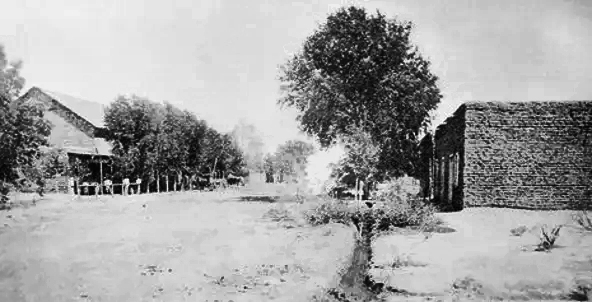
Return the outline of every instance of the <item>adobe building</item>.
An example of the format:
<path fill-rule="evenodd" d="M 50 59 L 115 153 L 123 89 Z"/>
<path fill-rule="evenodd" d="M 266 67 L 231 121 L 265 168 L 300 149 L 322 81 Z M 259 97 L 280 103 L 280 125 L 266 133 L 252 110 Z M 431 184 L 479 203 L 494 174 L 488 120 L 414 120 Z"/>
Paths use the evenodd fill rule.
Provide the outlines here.
<path fill-rule="evenodd" d="M 63 94 L 33 87 L 17 100 L 20 102 L 39 102 L 45 106 L 44 116 L 52 125 L 49 141 L 50 147 L 61 148 L 67 152 L 70 159 L 77 158 L 88 162 L 92 175 L 88 176 L 88 181 L 100 181 L 103 168 L 107 169 L 107 164 L 105 168 L 102 163 L 108 163 L 112 155 L 111 151 L 112 147 L 105 139 L 106 130 L 104 124 L 105 109 L 104 105 L 84 100 Z"/>
<path fill-rule="evenodd" d="M 434 136 L 426 135 L 420 143 L 421 165 L 419 171 L 423 194 L 442 206 L 451 210 L 481 206 L 538 209 L 565 209 L 592 208 L 592 101 L 550 101 L 546 102 L 471 102 L 461 105 L 452 116 L 436 129 Z"/>

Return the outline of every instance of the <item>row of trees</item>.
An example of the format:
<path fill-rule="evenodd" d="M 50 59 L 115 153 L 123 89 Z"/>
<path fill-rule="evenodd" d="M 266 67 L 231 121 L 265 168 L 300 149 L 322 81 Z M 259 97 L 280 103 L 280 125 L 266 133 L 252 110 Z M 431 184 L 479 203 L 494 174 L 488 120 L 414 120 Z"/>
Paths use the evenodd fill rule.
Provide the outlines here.
<path fill-rule="evenodd" d="M 208 126 L 206 122 L 187 110 L 180 110 L 168 102 L 160 103 L 154 102 L 148 99 L 133 95 L 131 96 L 120 96 L 106 109 L 105 124 L 108 130 L 108 141 L 112 142 L 114 155 L 113 170 L 121 177 L 139 177 L 150 183 L 166 175 L 187 175 L 212 174 L 226 175 L 230 173 L 239 176 L 245 176 L 249 173 L 245 168 L 244 156 L 231 134 L 223 134 Z"/>
<path fill-rule="evenodd" d="M 415 174 L 418 161 L 418 140 L 429 124 L 431 111 L 435 109 L 442 97 L 437 86 L 437 78 L 430 70 L 430 64 L 411 42 L 412 23 L 388 18 L 378 11 L 375 15 L 368 14 L 364 8 L 352 6 L 333 12 L 303 43 L 302 49 L 280 67 L 281 95 L 278 101 L 279 106 L 297 109 L 301 130 L 316 138 L 324 149 L 339 143 L 345 143 L 346 157 L 336 166 L 336 174 L 354 173 L 356 178 L 381 181 L 387 178 Z"/>

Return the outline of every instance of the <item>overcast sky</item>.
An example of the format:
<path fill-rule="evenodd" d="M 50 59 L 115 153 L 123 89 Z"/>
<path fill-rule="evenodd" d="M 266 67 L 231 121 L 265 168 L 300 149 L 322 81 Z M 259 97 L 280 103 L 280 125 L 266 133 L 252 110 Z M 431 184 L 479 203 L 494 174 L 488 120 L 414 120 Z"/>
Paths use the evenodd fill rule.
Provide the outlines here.
<path fill-rule="evenodd" d="M 280 110 L 276 105 L 278 95 L 277 66 L 299 47 L 306 36 L 310 35 L 318 22 L 346 0 L 310 1 L 233 0 L 178 0 L 174 1 L 122 0 L 3 0 L 1 5 L 0 42 L 5 45 L 10 59 L 24 59 L 24 74 L 28 87 L 35 86 L 107 104 L 119 94 L 134 93 L 158 101 L 167 100 L 184 109 L 192 110 L 220 131 L 228 131 L 242 118 L 255 124 L 264 135 L 269 147 L 298 136 L 294 113 Z M 592 99 L 592 1 L 533 0 L 483 1 L 393 1 L 358 0 L 357 4 L 415 23 L 414 40 L 424 55 L 431 60 L 444 97 L 435 115 L 434 126 L 441 122 L 463 102 L 470 100 L 559 100 Z"/>

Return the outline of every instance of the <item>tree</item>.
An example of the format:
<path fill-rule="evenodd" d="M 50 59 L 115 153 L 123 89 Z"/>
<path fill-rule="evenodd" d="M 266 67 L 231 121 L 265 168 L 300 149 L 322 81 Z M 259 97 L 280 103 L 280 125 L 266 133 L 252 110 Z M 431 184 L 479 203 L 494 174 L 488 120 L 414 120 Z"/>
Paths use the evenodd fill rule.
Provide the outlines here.
<path fill-rule="evenodd" d="M 164 110 L 162 105 L 140 97 L 133 95 L 128 97 L 119 95 L 107 108 L 105 114 L 105 122 L 108 133 L 107 139 L 113 144 L 112 152 L 114 156 L 114 169 L 121 178 L 136 176 L 148 179 L 154 171 L 160 167 L 164 167 L 165 163 L 161 163 L 161 148 L 164 141 L 162 134 L 164 130 L 160 133 L 161 122 L 164 118 Z"/>
<path fill-rule="evenodd" d="M 378 168 L 383 176 L 388 171 L 396 175 L 413 172 L 416 154 L 417 138 L 421 130 L 429 126 L 429 113 L 435 109 L 441 98 L 436 76 L 429 71 L 430 64 L 412 44 L 410 39 L 412 24 L 391 19 L 377 11 L 376 15 L 368 15 L 364 8 L 353 7 L 343 8 L 328 16 L 327 20 L 310 36 L 304 41 L 302 50 L 280 67 L 281 95 L 278 101 L 279 106 L 296 108 L 301 130 L 315 137 L 326 148 L 336 143 L 339 137 L 353 135 L 351 125 L 358 127 L 369 133 L 373 140 L 380 148 Z"/>
<path fill-rule="evenodd" d="M 0 44 L 0 192 L 0 204 L 7 200 L 6 196 L 11 188 L 23 186 L 33 181 L 37 181 L 40 174 L 39 167 L 39 159 L 41 155 L 39 148 L 48 145 L 48 139 L 51 129 L 51 125 L 44 117 L 44 104 L 36 102 L 20 102 L 16 101 L 25 82 L 24 78 L 19 74 L 22 67 L 22 61 L 7 64 L 7 58 L 4 47 Z"/>
<path fill-rule="evenodd" d="M 263 162 L 263 150 L 264 144 L 262 139 L 255 126 L 241 119 L 238 124 L 234 128 L 231 134 L 238 148 L 243 151 L 246 167 L 251 170 L 261 173 L 263 172 L 262 166 Z"/>
<path fill-rule="evenodd" d="M 372 136 L 359 127 L 352 126 L 349 130 L 350 135 L 342 137 L 342 141 L 344 145 L 345 153 L 338 163 L 338 175 L 341 180 L 343 175 L 350 174 L 350 179 L 355 179 L 354 186 L 358 187 L 359 181 L 364 181 L 365 185 L 359 189 L 365 190 L 370 180 L 373 179 L 378 171 L 377 167 L 379 162 L 380 151 L 380 147 L 372 141 Z M 367 192 L 363 198 L 368 198 Z"/>
<path fill-rule="evenodd" d="M 2 92 L 9 97 L 10 100 L 14 100 L 18 98 L 21 90 L 24 86 L 25 80 L 20 74 L 23 64 L 21 60 L 16 61 L 8 62 L 6 53 L 2 44 L 0 44 L 0 92 Z"/>

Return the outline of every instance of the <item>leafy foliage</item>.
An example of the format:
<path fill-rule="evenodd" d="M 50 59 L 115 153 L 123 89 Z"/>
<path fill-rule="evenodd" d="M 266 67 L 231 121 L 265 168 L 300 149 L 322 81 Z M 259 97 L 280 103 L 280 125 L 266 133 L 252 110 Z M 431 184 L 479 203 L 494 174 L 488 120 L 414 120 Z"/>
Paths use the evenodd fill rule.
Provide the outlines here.
<path fill-rule="evenodd" d="M 41 103 L 33 102 L 21 102 L 15 101 L 19 94 L 25 82 L 24 78 L 20 74 L 22 62 L 14 62 L 7 65 L 6 54 L 2 45 L 0 45 L 0 171 L 1 203 L 6 202 L 8 193 L 13 187 L 19 189 L 28 185 L 39 177 L 40 173 L 39 159 L 41 155 L 39 148 L 48 145 L 47 137 L 50 135 L 51 125 L 44 117 L 44 108 Z"/>
<path fill-rule="evenodd" d="M 20 92 L 24 86 L 25 80 L 20 74 L 23 64 L 23 62 L 19 60 L 17 61 L 8 62 L 6 53 L 3 45 L 0 44 L 0 92 L 4 93 L 9 99 L 14 100 L 18 98 L 20 94 Z"/>
<path fill-rule="evenodd" d="M 289 140 L 278 147 L 275 153 L 266 155 L 263 159 L 263 166 L 265 173 L 273 174 L 278 173 L 284 176 L 290 177 L 295 182 L 301 181 L 306 175 L 306 167 L 308 163 L 308 159 L 310 155 L 314 154 L 315 148 L 312 144 L 298 140 Z"/>
<path fill-rule="evenodd" d="M 373 199 L 384 202 L 389 203 L 403 203 L 414 198 L 418 195 L 420 188 L 418 184 L 410 177 L 400 177 L 402 178 L 393 179 L 386 182 L 378 185 L 378 189 L 374 193 Z"/>
<path fill-rule="evenodd" d="M 435 216 L 436 208 L 431 205 L 427 204 L 416 198 L 412 198 L 398 202 L 383 202 L 371 208 L 365 207 L 357 207 L 349 205 L 345 202 L 332 200 L 327 202 L 322 203 L 314 209 L 306 213 L 307 221 L 313 225 L 320 225 L 330 223 L 335 223 L 354 224 L 359 228 L 362 233 L 371 237 L 380 235 L 381 233 L 389 231 L 395 227 L 403 228 L 406 227 L 419 227 L 424 230 L 429 229 L 437 223 Z"/>
<path fill-rule="evenodd" d="M 244 159 L 241 151 L 228 134 L 222 134 L 209 127 L 205 121 L 199 119 L 191 112 L 180 110 L 170 103 L 159 104 L 148 99 L 134 96 L 120 96 L 107 108 L 105 120 L 106 126 L 109 130 L 108 140 L 113 143 L 114 165 L 114 170 L 119 171 L 119 177 L 140 177 L 150 182 L 158 175 L 209 173 L 216 171 L 221 171 L 226 174 L 231 172 L 236 175 L 244 174 Z"/>
<path fill-rule="evenodd" d="M 282 95 L 278 101 L 281 106 L 294 108 L 299 111 L 298 120 L 303 131 L 316 137 L 324 148 L 337 142 L 340 135 L 352 136 L 352 124 L 365 130 L 380 148 L 378 168 L 382 176 L 388 171 L 394 171 L 394 176 L 413 173 L 416 154 L 417 138 L 421 130 L 429 125 L 429 113 L 435 109 L 441 98 L 436 76 L 429 71 L 430 64 L 412 44 L 410 39 L 412 24 L 391 19 L 380 13 L 369 15 L 363 8 L 353 7 L 343 8 L 328 16 L 327 20 L 304 41 L 302 50 L 281 66 L 279 78 L 282 82 Z"/>

